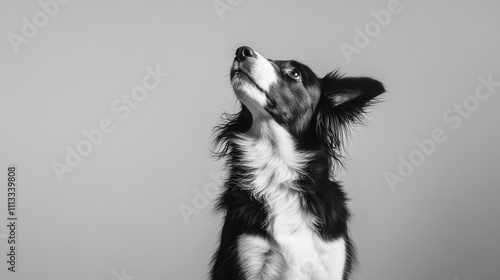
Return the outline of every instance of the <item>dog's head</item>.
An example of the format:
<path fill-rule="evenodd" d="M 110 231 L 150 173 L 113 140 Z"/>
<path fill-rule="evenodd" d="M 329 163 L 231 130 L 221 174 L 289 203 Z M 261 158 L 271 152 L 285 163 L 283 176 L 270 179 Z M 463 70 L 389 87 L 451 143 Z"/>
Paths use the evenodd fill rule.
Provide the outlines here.
<path fill-rule="evenodd" d="M 342 144 L 342 136 L 349 124 L 361 121 L 366 108 L 375 101 L 373 99 L 385 91 L 381 83 L 373 79 L 365 77 L 345 77 L 334 71 L 322 78 L 317 77 L 313 71 L 305 65 L 293 60 L 270 60 L 248 47 L 241 47 L 237 49 L 230 74 L 232 86 L 238 98 L 242 104 L 242 111 L 223 128 L 219 136 L 219 140 L 234 132 L 244 132 L 257 125 L 262 121 L 272 119 L 285 128 L 300 142 L 305 139 L 322 147 L 333 157 L 338 157 L 338 150 Z"/>

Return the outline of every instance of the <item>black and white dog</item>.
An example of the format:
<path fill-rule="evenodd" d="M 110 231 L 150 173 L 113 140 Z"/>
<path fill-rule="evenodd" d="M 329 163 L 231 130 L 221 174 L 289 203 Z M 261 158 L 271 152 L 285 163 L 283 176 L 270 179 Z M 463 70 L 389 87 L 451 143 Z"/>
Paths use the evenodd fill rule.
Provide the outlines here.
<path fill-rule="evenodd" d="M 356 261 L 353 245 L 348 234 L 349 211 L 346 205 L 347 199 L 341 185 L 330 177 L 334 168 L 340 162 L 345 133 L 354 124 L 361 121 L 366 108 L 384 91 L 383 85 L 374 79 L 363 77 L 346 77 L 334 72 L 319 79 L 310 68 L 296 61 L 269 60 L 248 47 L 239 47 L 230 72 L 232 86 L 241 104 L 241 111 L 233 115 L 226 115 L 224 124 L 216 128 L 216 142 L 219 147 L 218 156 L 225 158 L 229 172 L 224 191 L 217 202 L 217 209 L 225 214 L 219 247 L 213 256 L 210 275 L 212 280 L 347 280 Z"/>

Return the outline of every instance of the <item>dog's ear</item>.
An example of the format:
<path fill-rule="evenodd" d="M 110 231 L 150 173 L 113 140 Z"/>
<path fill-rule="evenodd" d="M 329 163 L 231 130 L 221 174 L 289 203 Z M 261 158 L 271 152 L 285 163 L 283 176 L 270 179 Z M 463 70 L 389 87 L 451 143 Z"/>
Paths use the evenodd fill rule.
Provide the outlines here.
<path fill-rule="evenodd" d="M 383 86 L 379 81 L 366 77 L 347 77 L 340 75 L 336 72 L 332 72 L 321 79 L 321 97 L 316 112 L 316 121 L 315 128 L 319 140 L 330 155 L 337 159 L 340 155 L 344 136 L 348 131 L 349 125 L 358 123 L 362 123 L 366 109 L 377 101 L 376 97 L 383 93 L 385 90 Z"/>

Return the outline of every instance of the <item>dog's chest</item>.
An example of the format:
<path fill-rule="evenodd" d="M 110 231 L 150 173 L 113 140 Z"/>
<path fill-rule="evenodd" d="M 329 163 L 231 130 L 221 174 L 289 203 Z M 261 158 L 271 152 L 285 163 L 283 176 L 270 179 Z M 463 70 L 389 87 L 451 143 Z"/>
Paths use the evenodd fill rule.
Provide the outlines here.
<path fill-rule="evenodd" d="M 300 188 L 295 183 L 301 176 L 309 158 L 308 154 L 298 152 L 289 134 L 279 126 L 270 126 L 270 135 L 256 139 L 243 137 L 239 145 L 243 152 L 242 164 L 249 169 L 248 180 L 244 185 L 257 197 L 263 201 L 267 208 L 268 216 L 267 230 L 273 240 L 266 240 L 255 237 L 243 236 L 239 242 L 241 258 L 252 264 L 247 271 L 247 275 L 269 279 L 342 279 L 343 268 L 345 261 L 345 243 L 343 239 L 332 241 L 324 241 L 315 230 L 315 217 L 305 210 Z M 264 276 L 273 274 L 280 276 L 264 278 Z M 244 256 L 255 256 L 248 259 Z"/>

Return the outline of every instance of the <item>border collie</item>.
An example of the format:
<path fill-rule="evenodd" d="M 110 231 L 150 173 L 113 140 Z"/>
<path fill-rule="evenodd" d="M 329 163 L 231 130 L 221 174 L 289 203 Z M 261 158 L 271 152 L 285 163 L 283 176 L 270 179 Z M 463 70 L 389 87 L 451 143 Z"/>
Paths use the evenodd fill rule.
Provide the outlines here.
<path fill-rule="evenodd" d="M 228 173 L 223 192 L 217 202 L 216 209 L 224 214 L 224 223 L 221 233 L 219 246 L 212 259 L 210 277 L 214 280 L 348 280 L 356 262 L 353 244 L 349 236 L 348 225 L 350 214 L 346 204 L 347 198 L 341 184 L 332 178 L 336 166 L 341 163 L 344 139 L 349 127 L 362 121 L 366 108 L 375 102 L 377 96 L 385 91 L 381 82 L 365 77 L 346 77 L 334 71 L 319 79 L 310 68 L 294 60 L 269 60 L 245 45 L 237 49 L 230 73 L 232 87 L 241 104 L 241 111 L 233 115 L 225 114 L 224 123 L 215 129 L 216 155 L 225 159 Z"/>

